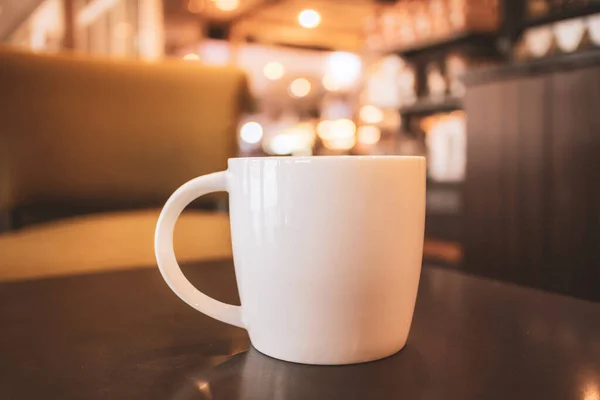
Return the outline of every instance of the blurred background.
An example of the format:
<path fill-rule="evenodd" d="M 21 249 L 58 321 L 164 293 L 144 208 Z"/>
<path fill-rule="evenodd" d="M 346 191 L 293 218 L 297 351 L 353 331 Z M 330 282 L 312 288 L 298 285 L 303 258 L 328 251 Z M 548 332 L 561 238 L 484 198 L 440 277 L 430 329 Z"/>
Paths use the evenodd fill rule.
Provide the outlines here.
<path fill-rule="evenodd" d="M 600 0 L 4 0 L 0 0 L 0 109 L 0 128 L 4 165 L 0 182 L 5 248 L 1 271 L 11 279 L 77 270 L 106 236 L 100 228 L 120 210 L 155 209 L 184 180 L 224 167 L 228 156 L 393 155 L 427 156 L 428 184 L 425 259 L 454 269 L 600 301 L 600 194 L 599 187 L 600 111 Z M 132 214 L 118 214 L 120 219 L 104 229 L 131 230 L 114 239 L 115 256 L 98 255 L 90 270 L 100 270 L 107 266 L 153 263 L 143 240 L 138 251 L 123 243 L 138 235 L 151 235 L 155 213 L 142 222 L 131 222 Z M 227 227 L 213 218 L 227 207 L 219 197 L 197 204 L 213 233 L 216 228 L 224 236 L 222 250 L 213 241 L 205 245 L 209 254 L 190 250 L 196 229 L 178 253 L 184 258 L 228 256 Z M 51 250 L 54 256 L 40 255 L 36 262 L 22 261 L 51 236 L 69 251 Z M 67 227 L 48 222 L 102 212 L 101 220 L 70 221 Z"/>

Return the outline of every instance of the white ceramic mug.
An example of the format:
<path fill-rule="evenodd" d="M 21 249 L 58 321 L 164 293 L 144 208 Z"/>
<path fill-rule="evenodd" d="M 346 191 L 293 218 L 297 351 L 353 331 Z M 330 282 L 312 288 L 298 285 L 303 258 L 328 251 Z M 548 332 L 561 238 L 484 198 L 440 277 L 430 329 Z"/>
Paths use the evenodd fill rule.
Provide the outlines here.
<path fill-rule="evenodd" d="M 254 347 L 264 354 L 287 361 L 311 364 L 348 364 L 375 360 L 397 353 L 406 344 L 414 309 L 421 267 L 425 212 L 425 159 L 421 157 L 379 156 L 311 157 L 237 158 L 228 160 L 228 170 L 196 178 L 181 186 L 166 203 L 159 218 L 155 238 L 155 251 L 160 271 L 171 289 L 184 301 L 199 311 L 221 321 L 246 329 Z M 177 263 L 173 248 L 173 232 L 177 218 L 186 206 L 197 197 L 216 191 L 229 191 L 229 197 L 233 253 L 241 306 L 224 304 L 201 293 L 186 279 Z"/>

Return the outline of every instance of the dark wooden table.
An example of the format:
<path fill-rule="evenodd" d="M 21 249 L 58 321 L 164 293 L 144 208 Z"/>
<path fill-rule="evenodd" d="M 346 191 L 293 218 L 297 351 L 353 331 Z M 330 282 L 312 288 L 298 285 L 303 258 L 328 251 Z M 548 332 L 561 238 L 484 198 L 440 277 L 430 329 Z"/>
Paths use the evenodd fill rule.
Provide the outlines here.
<path fill-rule="evenodd" d="M 215 321 L 191 309 L 170 292 L 155 268 L 130 271 L 0 284 L 0 399 L 174 399 L 521 399 L 600 399 L 600 305 L 571 298 L 468 276 L 438 268 L 427 268 L 423 271 L 413 326 L 407 347 L 399 353 L 385 360 L 359 365 L 335 367 L 319 367 L 286 363 L 269 358 L 250 348 L 245 331 Z M 237 302 L 237 295 L 231 262 L 214 262 L 186 267 L 186 273 L 199 288 L 224 301 Z"/>

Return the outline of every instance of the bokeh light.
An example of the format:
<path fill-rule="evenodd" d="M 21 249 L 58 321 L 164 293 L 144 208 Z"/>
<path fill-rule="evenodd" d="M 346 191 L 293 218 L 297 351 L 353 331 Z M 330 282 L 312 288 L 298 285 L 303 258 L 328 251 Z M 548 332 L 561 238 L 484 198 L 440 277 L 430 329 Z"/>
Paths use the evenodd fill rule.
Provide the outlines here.
<path fill-rule="evenodd" d="M 264 76 L 271 80 L 277 80 L 283 77 L 285 70 L 282 64 L 278 62 L 268 62 L 263 69 Z"/>
<path fill-rule="evenodd" d="M 188 61 L 199 61 L 200 59 L 199 55 L 198 55 L 194 53 L 189 53 L 183 56 L 183 60 Z"/>
<path fill-rule="evenodd" d="M 329 55 L 326 61 L 326 73 L 328 85 L 339 89 L 349 89 L 357 85 L 362 69 L 362 62 L 360 57 L 356 54 L 345 52 L 334 52 Z"/>
<path fill-rule="evenodd" d="M 320 24 L 321 20 L 321 15 L 316 11 L 312 9 L 307 9 L 300 12 L 298 16 L 298 23 L 303 27 L 309 29 L 316 28 Z"/>
<path fill-rule="evenodd" d="M 239 0 L 213 0 L 216 8 L 217 8 L 222 11 L 232 11 L 238 8 L 239 6 Z"/>
<path fill-rule="evenodd" d="M 325 75 L 322 80 L 323 87 L 327 90 L 333 92 L 340 90 L 341 88 L 338 82 L 330 75 Z"/>
<path fill-rule="evenodd" d="M 322 140 L 325 147 L 329 149 L 338 150 L 347 150 L 353 147 L 356 143 L 356 139 L 355 134 L 356 130 L 356 126 L 352 120 L 346 119 L 340 119 L 336 120 L 326 120 L 319 123 L 317 127 L 317 134 Z"/>
<path fill-rule="evenodd" d="M 263 129 L 261 125 L 256 122 L 252 121 L 246 123 L 241 127 L 240 132 L 240 136 L 243 141 L 249 144 L 254 144 L 259 143 L 263 136 Z"/>
<path fill-rule="evenodd" d="M 358 142 L 365 145 L 373 145 L 379 142 L 381 136 L 381 132 L 379 128 L 375 126 L 360 126 L 357 132 Z"/>
<path fill-rule="evenodd" d="M 359 114 L 362 121 L 368 124 L 377 124 L 383 121 L 384 116 L 382 110 L 372 105 L 364 105 L 360 110 Z"/>
<path fill-rule="evenodd" d="M 307 122 L 303 122 L 290 127 L 274 137 L 266 144 L 265 149 L 267 153 L 278 155 L 307 155 L 311 154 L 315 139 L 314 125 Z"/>
<path fill-rule="evenodd" d="M 301 78 L 296 79 L 290 84 L 289 91 L 292 96 L 297 98 L 301 98 L 307 96 L 311 90 L 311 84 L 307 79 Z"/>

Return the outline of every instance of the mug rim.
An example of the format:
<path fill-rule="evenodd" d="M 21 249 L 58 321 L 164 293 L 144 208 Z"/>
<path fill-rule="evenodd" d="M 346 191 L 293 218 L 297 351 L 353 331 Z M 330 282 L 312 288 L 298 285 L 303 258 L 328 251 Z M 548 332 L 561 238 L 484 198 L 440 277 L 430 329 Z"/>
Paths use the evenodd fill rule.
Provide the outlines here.
<path fill-rule="evenodd" d="M 266 160 L 285 161 L 329 161 L 333 160 L 340 161 L 385 161 L 383 160 L 392 161 L 407 161 L 412 160 L 416 161 L 418 160 L 425 161 L 427 157 L 421 156 L 389 155 L 331 155 L 327 156 L 285 156 L 243 157 L 237 157 L 229 158 L 227 162 L 238 161 L 262 161 Z"/>

